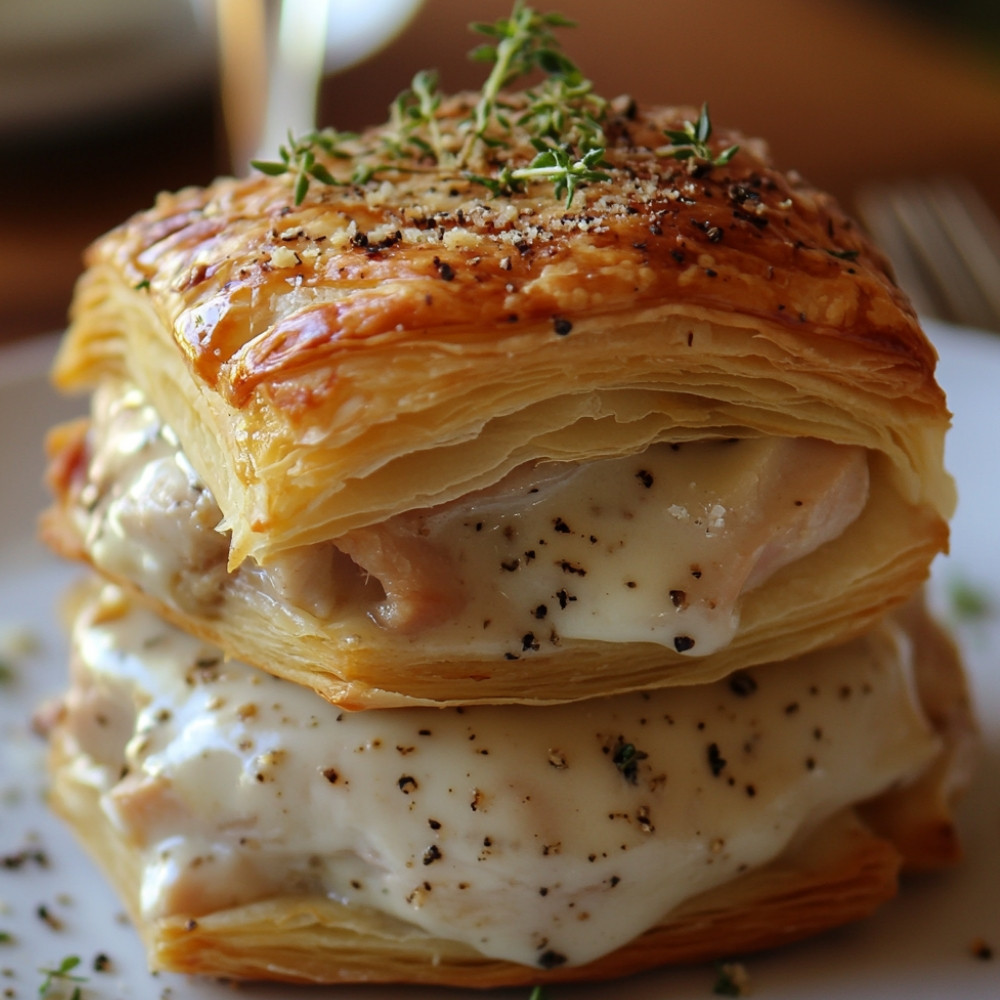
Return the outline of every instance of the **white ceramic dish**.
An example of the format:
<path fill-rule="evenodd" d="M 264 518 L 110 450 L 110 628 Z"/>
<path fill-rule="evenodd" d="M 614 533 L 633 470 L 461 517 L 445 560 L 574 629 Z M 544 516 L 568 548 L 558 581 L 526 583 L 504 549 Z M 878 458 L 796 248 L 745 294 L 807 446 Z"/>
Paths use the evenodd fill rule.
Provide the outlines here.
<path fill-rule="evenodd" d="M 148 973 L 137 938 L 104 880 L 44 804 L 43 744 L 31 733 L 30 716 L 38 704 L 63 686 L 65 647 L 57 621 L 58 596 L 77 571 L 56 562 L 34 539 L 34 520 L 43 503 L 41 443 L 46 427 L 83 407 L 81 402 L 57 399 L 43 378 L 55 342 L 47 341 L 0 352 L 0 648 L 13 663 L 13 675 L 0 686 L 0 859 L 29 853 L 21 865 L 0 864 L 0 996 L 37 997 L 44 973 L 68 956 L 80 957 L 81 1000 L 232 1000 L 232 985 Z M 940 378 L 949 395 L 956 422 L 949 446 L 949 464 L 958 480 L 962 499 L 954 525 L 952 556 L 936 565 L 932 598 L 941 615 L 952 615 L 951 588 L 957 582 L 984 595 L 990 606 L 984 614 L 957 622 L 957 632 L 968 661 L 983 731 L 982 765 L 961 814 L 968 859 L 957 871 L 911 880 L 898 900 L 864 923 L 788 949 L 744 959 L 754 995 L 767 1000 L 808 997 L 813 1000 L 980 1000 L 1000 996 L 1000 524 L 996 512 L 1000 475 L 996 437 L 1000 427 L 1000 337 L 927 324 L 941 352 Z M 711 966 L 664 970 L 612 984 L 549 988 L 548 1000 L 662 1000 L 666 997 L 711 997 L 716 977 Z M 442 990 L 390 987 L 347 987 L 301 990 L 265 985 L 240 988 L 252 1000 L 283 1000 L 299 994 L 342 1000 L 427 1000 L 441 997 Z M 998 955 L 992 961 L 972 954 L 977 941 L 991 945 Z M 496 998 L 527 1000 L 527 989 L 498 992 Z M 104 954 L 110 961 L 109 971 L 94 971 L 95 957 Z M 48 994 L 69 999 L 75 985 L 70 983 Z M 55 929 L 38 914 L 41 906 L 61 925 Z M 448 991 L 449 998 L 462 1000 L 483 994 Z M 20 649 L 23 636 L 31 638 L 36 648 Z M 43 851 L 46 867 L 29 854 Z"/>

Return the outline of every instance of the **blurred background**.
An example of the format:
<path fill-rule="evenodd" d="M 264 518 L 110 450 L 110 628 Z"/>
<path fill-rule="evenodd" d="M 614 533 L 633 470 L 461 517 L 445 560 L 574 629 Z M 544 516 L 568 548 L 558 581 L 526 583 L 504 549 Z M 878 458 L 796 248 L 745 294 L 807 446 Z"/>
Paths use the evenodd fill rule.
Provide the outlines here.
<path fill-rule="evenodd" d="M 1000 2 L 986 0 L 732 0 L 534 0 L 538 10 L 556 9 L 580 21 L 563 35 L 564 46 L 605 96 L 629 93 L 644 102 L 697 104 L 709 100 L 714 121 L 768 138 L 779 166 L 797 170 L 857 212 L 874 184 L 953 175 L 970 181 L 992 211 L 1000 214 Z M 268 60 L 259 43 L 265 0 L 1 0 L 0 5 L 0 343 L 60 329 L 84 248 L 96 236 L 152 202 L 158 191 L 202 183 L 233 170 L 234 119 L 257 120 L 267 86 Z M 479 86 L 487 70 L 466 58 L 477 39 L 466 29 L 470 20 L 493 20 L 510 12 L 510 0 L 329 0 L 325 71 L 317 97 L 318 123 L 349 130 L 384 119 L 388 104 L 421 68 L 438 68 L 446 91 Z M 252 37 L 233 50 L 234 31 Z M 227 25 L 227 49 L 218 40 L 221 21 Z"/>

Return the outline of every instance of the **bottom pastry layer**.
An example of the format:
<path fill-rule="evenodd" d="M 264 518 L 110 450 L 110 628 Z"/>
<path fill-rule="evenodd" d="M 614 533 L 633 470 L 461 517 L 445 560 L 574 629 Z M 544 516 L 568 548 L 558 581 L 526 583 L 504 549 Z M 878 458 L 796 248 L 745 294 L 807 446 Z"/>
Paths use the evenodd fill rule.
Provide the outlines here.
<path fill-rule="evenodd" d="M 895 893 L 900 866 L 933 867 L 957 855 L 949 808 L 965 768 L 964 748 L 971 729 L 961 672 L 950 646 L 916 609 L 841 647 L 736 674 L 714 684 L 540 708 L 515 706 L 344 712 L 304 689 L 223 657 L 219 651 L 174 629 L 109 587 L 79 597 L 73 636 L 73 684 L 52 722 L 53 801 L 115 882 L 146 943 L 153 968 L 219 976 L 308 982 L 399 981 L 481 986 L 615 976 L 666 963 L 706 959 L 781 944 L 863 916 Z"/>

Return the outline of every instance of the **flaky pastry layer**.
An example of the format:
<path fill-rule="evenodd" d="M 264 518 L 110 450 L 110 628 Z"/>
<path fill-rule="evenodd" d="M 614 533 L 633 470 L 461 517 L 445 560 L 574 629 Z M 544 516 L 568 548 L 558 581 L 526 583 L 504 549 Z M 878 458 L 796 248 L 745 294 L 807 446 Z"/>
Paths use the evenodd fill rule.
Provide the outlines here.
<path fill-rule="evenodd" d="M 426 164 L 359 184 L 317 188 L 296 208 L 285 178 L 253 177 L 170 194 L 92 246 L 54 377 L 64 389 L 84 388 L 115 372 L 138 383 L 177 434 L 218 501 L 232 535 L 231 565 L 338 535 L 416 506 L 436 504 L 488 486 L 525 461 L 589 459 L 636 453 L 655 441 L 766 434 L 812 436 L 883 452 L 901 498 L 940 519 L 951 511 L 952 487 L 940 464 L 947 411 L 933 375 L 935 356 L 880 255 L 830 198 L 774 168 L 762 144 L 719 131 L 719 147 L 737 141 L 742 149 L 725 165 L 695 169 L 662 153 L 665 128 L 678 127 L 691 110 L 620 107 L 606 123 L 608 178 L 580 188 L 569 205 L 541 185 L 495 198 L 461 171 Z M 531 156 L 528 136 L 514 129 L 505 156 Z M 457 129 L 464 100 L 442 111 L 441 130 Z M 345 179 L 351 167 L 331 158 L 329 169 Z"/>
<path fill-rule="evenodd" d="M 215 910 L 203 906 L 159 918 L 145 916 L 139 894 L 145 846 L 132 838 L 126 825 L 112 823 L 85 760 L 79 760 L 75 732 L 88 702 L 55 719 L 51 735 L 54 804 L 112 878 L 145 941 L 152 968 L 208 975 L 301 982 L 416 982 L 443 985 L 490 986 L 615 977 L 660 965 L 728 957 L 789 942 L 867 915 L 896 892 L 899 868 L 934 868 L 954 862 L 959 851 L 953 824 L 953 803 L 967 781 L 972 726 L 961 672 L 952 647 L 916 604 L 907 611 L 908 629 L 915 640 L 917 690 L 946 750 L 918 782 L 892 788 L 857 810 L 840 811 L 799 837 L 775 861 L 682 903 L 647 931 L 602 958 L 579 966 L 530 967 L 482 956 L 467 945 L 422 931 L 412 924 L 364 906 L 344 905 L 317 893 L 275 894 L 256 902 Z M 148 814 L 149 823 L 170 822 L 168 815 Z M 167 787 L 163 807 L 171 806 Z"/>
<path fill-rule="evenodd" d="M 786 568 L 740 598 L 739 626 L 731 642 L 711 654 L 692 656 L 655 642 L 615 642 L 566 637 L 528 649 L 520 640 L 508 652 L 432 629 L 410 634 L 376 624 L 367 605 L 347 603 L 323 618 L 261 584 L 260 575 L 239 570 L 225 578 L 216 600 L 193 603 L 178 590 L 141 585 L 121 570 L 100 565 L 101 572 L 178 626 L 225 649 L 229 654 L 313 689 L 328 700 L 353 709 L 419 704 L 511 703 L 542 704 L 673 685 L 709 682 L 746 666 L 787 659 L 861 633 L 906 599 L 925 579 L 929 562 L 946 541 L 946 526 L 925 508 L 905 504 L 886 480 L 884 462 L 872 467 L 872 492 L 862 516 L 840 537 Z M 77 512 L 82 501 L 70 470 L 78 460 L 86 425 L 78 423 L 51 438 L 56 503 L 43 519 L 43 533 L 50 546 L 64 556 L 93 562 L 93 552 Z M 193 553 L 184 576 L 198 580 L 200 551 Z M 142 560 L 142 538 L 136 538 L 136 560 Z"/>
<path fill-rule="evenodd" d="M 389 982 L 482 988 L 617 978 L 654 968 L 733 957 L 794 942 L 867 917 L 896 895 L 902 858 L 890 842 L 875 835 L 851 813 L 841 814 L 798 848 L 766 868 L 686 903 L 660 924 L 622 948 L 587 965 L 544 971 L 484 957 L 464 944 L 433 937 L 375 911 L 353 909 L 321 897 L 281 897 L 195 918 L 173 917 L 144 922 L 138 915 L 138 857 L 102 814 L 95 791 L 56 771 L 51 801 L 113 883 L 143 940 L 151 969 L 240 980 L 268 980 L 305 984 Z"/>

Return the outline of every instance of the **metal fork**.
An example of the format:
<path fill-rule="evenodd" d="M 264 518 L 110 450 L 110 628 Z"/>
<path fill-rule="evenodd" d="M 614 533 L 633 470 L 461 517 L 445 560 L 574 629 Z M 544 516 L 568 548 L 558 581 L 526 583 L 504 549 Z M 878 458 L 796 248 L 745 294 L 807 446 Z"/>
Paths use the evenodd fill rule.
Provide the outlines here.
<path fill-rule="evenodd" d="M 892 261 L 901 287 L 907 292 L 920 314 L 974 327 L 1000 331 L 1000 223 L 976 188 L 963 176 L 867 185 L 857 193 L 857 208 L 863 222 Z"/>

